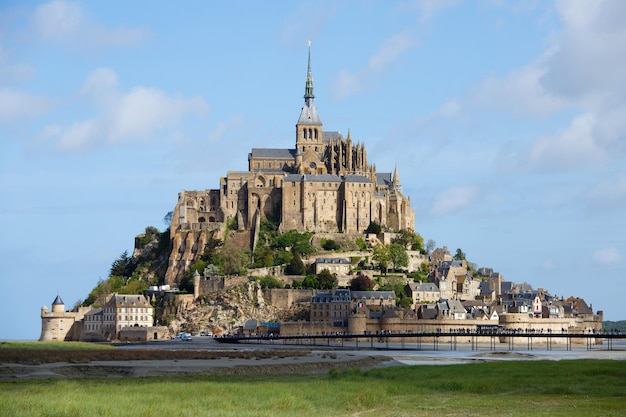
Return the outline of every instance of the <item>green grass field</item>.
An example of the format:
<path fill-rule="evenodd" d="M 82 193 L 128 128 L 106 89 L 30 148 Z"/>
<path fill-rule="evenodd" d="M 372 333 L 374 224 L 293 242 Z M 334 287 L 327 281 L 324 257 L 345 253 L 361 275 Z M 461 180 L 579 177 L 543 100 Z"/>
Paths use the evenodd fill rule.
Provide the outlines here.
<path fill-rule="evenodd" d="M 13 380 L 0 382 L 0 416 L 108 416 L 156 416 L 416 416 L 626 416 L 626 361 L 598 360 L 566 360 L 560 361 L 506 361 L 453 365 L 380 368 L 367 371 L 332 372 L 322 375 L 278 375 L 243 377 L 118 378 L 62 380 Z"/>

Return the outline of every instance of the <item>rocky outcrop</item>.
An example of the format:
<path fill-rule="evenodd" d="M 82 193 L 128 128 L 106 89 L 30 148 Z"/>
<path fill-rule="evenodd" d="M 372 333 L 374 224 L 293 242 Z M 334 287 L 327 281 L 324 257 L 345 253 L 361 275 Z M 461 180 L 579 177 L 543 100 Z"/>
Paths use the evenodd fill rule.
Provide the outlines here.
<path fill-rule="evenodd" d="M 191 301 L 188 296 L 175 296 L 168 300 L 163 311 L 163 320 L 167 321 L 172 334 L 182 330 L 197 334 L 201 331 L 211 331 L 216 334 L 243 326 L 247 320 L 252 319 L 271 322 L 305 318 L 309 311 L 299 304 L 286 309 L 271 305 L 266 299 L 265 295 L 258 282 L 252 281 L 224 290 L 218 291 L 198 297 L 195 301 Z"/>

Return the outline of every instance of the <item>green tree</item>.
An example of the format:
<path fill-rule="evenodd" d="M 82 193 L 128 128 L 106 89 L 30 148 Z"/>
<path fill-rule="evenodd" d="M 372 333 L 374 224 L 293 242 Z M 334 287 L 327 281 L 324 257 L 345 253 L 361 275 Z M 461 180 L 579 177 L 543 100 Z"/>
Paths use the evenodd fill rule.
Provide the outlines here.
<path fill-rule="evenodd" d="M 455 255 L 453 257 L 454 260 L 466 260 L 466 254 L 460 249 L 462 248 L 457 248 Z"/>
<path fill-rule="evenodd" d="M 314 276 L 316 275 L 307 275 L 304 280 L 303 279 L 302 286 L 303 288 L 314 289 L 319 289 L 319 280 Z"/>
<path fill-rule="evenodd" d="M 329 289 L 336 288 L 338 284 L 337 275 L 332 273 L 327 269 L 323 269 L 316 277 L 319 283 L 319 288 L 324 289 Z"/>
<path fill-rule="evenodd" d="M 405 247 L 401 245 L 396 243 L 392 243 L 389 247 L 388 251 L 389 255 L 389 260 L 393 265 L 395 270 L 408 267 L 408 257 L 407 252 Z"/>
<path fill-rule="evenodd" d="M 114 261 L 111 266 L 109 276 L 129 277 L 132 273 L 132 258 L 128 255 L 128 251 L 124 251 L 119 258 Z"/>
<path fill-rule="evenodd" d="M 390 260 L 389 246 L 378 243 L 373 249 L 372 260 L 377 263 L 379 270 L 386 276 Z"/>
<path fill-rule="evenodd" d="M 370 222 L 370 223 L 365 231 L 365 233 L 371 234 L 375 234 L 377 235 L 381 233 L 382 229 L 381 225 L 374 221 Z"/>
<path fill-rule="evenodd" d="M 295 252 L 291 261 L 284 270 L 287 275 L 303 275 L 305 271 L 304 264 L 298 252 Z"/>
<path fill-rule="evenodd" d="M 334 250 L 338 250 L 341 248 L 340 247 L 339 243 L 332 239 L 322 239 L 321 245 L 324 250 L 330 251 Z"/>
<path fill-rule="evenodd" d="M 401 229 L 396 235 L 392 243 L 396 243 L 401 245 L 408 249 L 420 251 L 424 251 L 424 241 L 422 236 L 416 233 L 411 229 Z"/>
<path fill-rule="evenodd" d="M 275 257 L 274 251 L 267 246 L 263 245 L 261 246 L 257 246 L 255 250 L 253 267 L 258 268 L 265 267 L 269 267 L 274 265 L 274 261 Z"/>

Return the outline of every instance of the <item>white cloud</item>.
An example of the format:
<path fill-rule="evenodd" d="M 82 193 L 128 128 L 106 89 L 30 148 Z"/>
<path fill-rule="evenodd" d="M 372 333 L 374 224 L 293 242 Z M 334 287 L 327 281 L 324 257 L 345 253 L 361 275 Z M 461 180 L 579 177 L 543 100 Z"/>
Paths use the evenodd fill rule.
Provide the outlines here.
<path fill-rule="evenodd" d="M 476 186 L 470 185 L 468 186 L 460 186 L 452 187 L 438 194 L 430 211 L 431 215 L 443 215 L 461 210 L 470 206 L 475 202 L 479 195 L 479 188 Z"/>
<path fill-rule="evenodd" d="M 32 31 L 40 40 L 48 42 L 66 42 L 86 48 L 101 46 L 133 46 L 139 44 L 146 38 L 147 34 L 142 29 L 114 28 L 107 28 L 89 18 L 80 5 L 76 3 L 62 0 L 56 0 L 38 6 L 31 18 Z"/>
<path fill-rule="evenodd" d="M 549 114 L 562 109 L 568 105 L 569 101 L 546 92 L 540 81 L 545 73 L 544 62 L 546 57 L 538 61 L 521 68 L 512 71 L 503 78 L 491 77 L 483 81 L 472 95 L 471 99 L 479 104 L 486 105 L 501 110 L 509 110 L 518 114 L 535 116 Z"/>
<path fill-rule="evenodd" d="M 622 18 L 626 13 L 626 2 L 615 0 L 600 1 L 572 0 L 556 2 L 557 11 L 562 23 L 562 30 L 552 36 L 550 44 L 545 51 L 537 60 L 502 77 L 491 77 L 482 82 L 476 92 L 470 98 L 473 102 L 491 107 L 524 115 L 543 116 L 554 115 L 565 110 L 577 112 L 569 122 L 569 126 L 558 131 L 541 135 L 532 142 L 529 149 L 519 151 L 515 157 L 523 168 L 561 170 L 605 164 L 626 154 L 626 144 L 623 139 L 626 134 L 626 85 L 623 81 L 623 70 L 626 66 L 626 28 Z"/>
<path fill-rule="evenodd" d="M 158 89 L 141 86 L 137 86 L 126 92 L 119 91 L 117 87 L 117 76 L 114 71 L 108 68 L 100 68 L 89 75 L 83 84 L 80 92 L 92 99 L 97 112 L 94 117 L 72 123 L 68 126 L 48 126 L 44 136 L 55 139 L 57 148 L 63 151 L 81 151 L 95 146 L 130 141 L 154 139 L 155 134 L 178 127 L 186 115 L 193 114 L 206 114 L 208 106 L 202 97 L 181 98 L 171 96 Z"/>
<path fill-rule="evenodd" d="M 575 118 L 569 127 L 553 135 L 546 135 L 539 138 L 533 143 L 528 153 L 526 164 L 530 167 L 549 170 L 578 168 L 592 164 L 600 163 L 607 158 L 606 152 L 597 143 L 593 133 L 596 120 L 592 114 L 584 114 Z"/>
<path fill-rule="evenodd" d="M 607 266 L 619 264 L 623 259 L 622 255 L 618 249 L 614 247 L 609 247 L 601 249 L 595 251 L 592 256 L 592 259 L 594 263 Z"/>
<path fill-rule="evenodd" d="M 371 85 L 371 81 L 378 75 L 386 70 L 388 66 L 398 59 L 411 48 L 417 45 L 416 35 L 409 31 L 402 31 L 384 40 L 382 44 L 371 56 L 366 67 L 358 71 L 352 72 L 344 69 L 340 71 L 338 76 L 333 85 L 333 91 L 336 98 L 343 99 L 354 95 L 364 90 L 366 85 Z"/>
<path fill-rule="evenodd" d="M 0 87 L 0 122 L 4 122 L 24 117 L 33 117 L 45 113 L 50 106 L 50 100 L 43 96 L 31 94 Z"/>

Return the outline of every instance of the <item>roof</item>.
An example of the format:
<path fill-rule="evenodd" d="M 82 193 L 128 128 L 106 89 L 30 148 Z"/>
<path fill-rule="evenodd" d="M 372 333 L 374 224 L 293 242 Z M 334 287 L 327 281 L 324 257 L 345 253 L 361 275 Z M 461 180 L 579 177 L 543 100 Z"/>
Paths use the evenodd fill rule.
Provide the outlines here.
<path fill-rule="evenodd" d="M 314 263 L 333 264 L 350 264 L 350 263 L 347 259 L 343 258 L 317 258 Z"/>
<path fill-rule="evenodd" d="M 61 295 L 57 295 L 57 296 L 53 302 L 52 305 L 64 305 L 64 303 L 60 296 Z"/>
<path fill-rule="evenodd" d="M 395 300 L 395 295 L 394 291 L 352 291 L 352 298 L 372 298 L 370 297 L 379 298 L 394 298 Z"/>
<path fill-rule="evenodd" d="M 312 303 L 331 302 L 350 302 L 350 290 L 346 289 L 335 289 L 334 292 L 320 292 L 315 294 L 312 298 Z"/>
<path fill-rule="evenodd" d="M 262 158 L 285 159 L 293 159 L 296 154 L 296 149 L 291 149 L 269 148 L 253 148 L 248 156 L 251 158 Z"/>
<path fill-rule="evenodd" d="M 322 126 L 322 123 L 317 112 L 313 99 L 306 99 L 301 111 L 297 124 L 318 125 Z"/>
<path fill-rule="evenodd" d="M 391 173 L 377 173 L 376 176 L 377 184 L 380 185 L 387 185 L 387 186 L 391 184 Z"/>
<path fill-rule="evenodd" d="M 336 131 L 331 131 L 327 132 L 323 131 L 322 136 L 324 141 L 337 140 L 343 139 L 343 137 L 340 132 Z"/>

